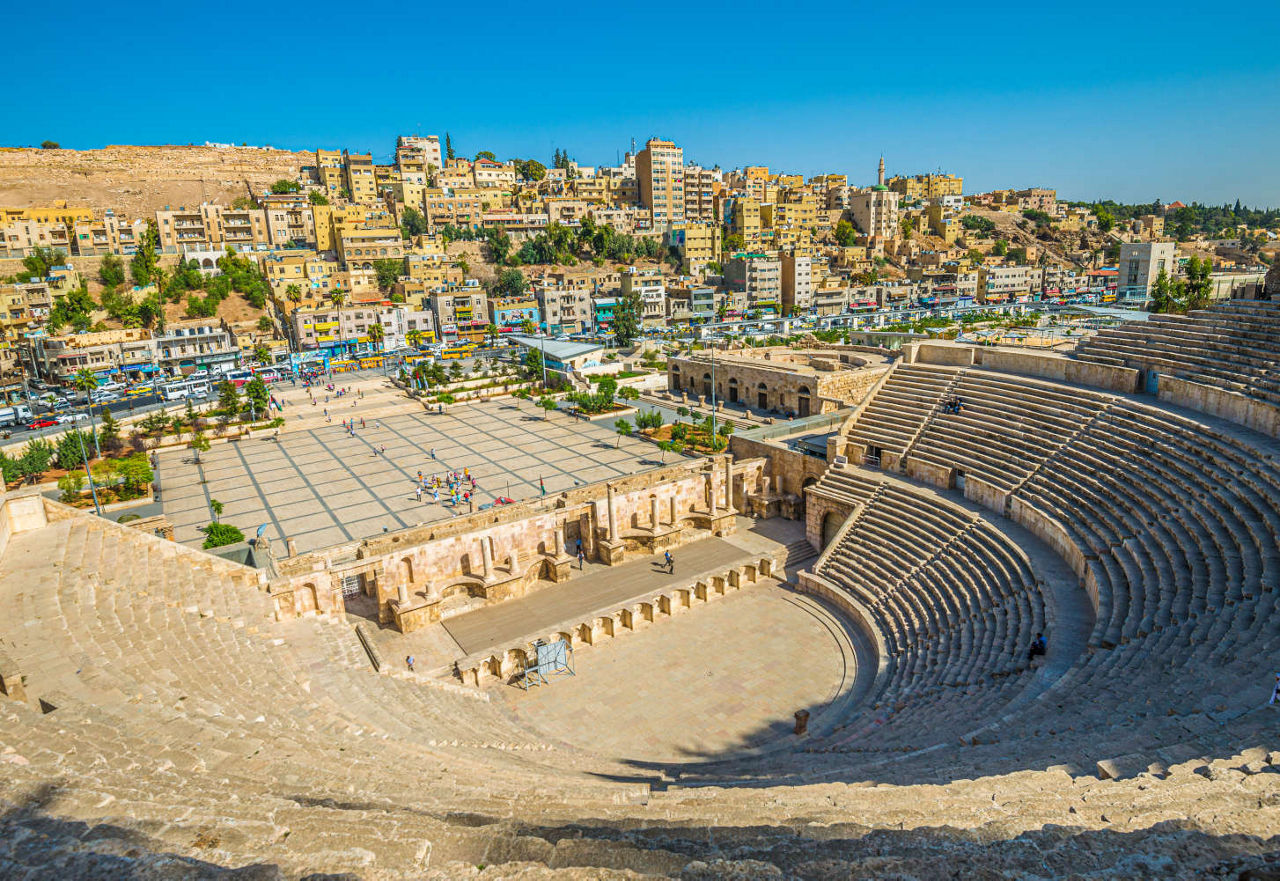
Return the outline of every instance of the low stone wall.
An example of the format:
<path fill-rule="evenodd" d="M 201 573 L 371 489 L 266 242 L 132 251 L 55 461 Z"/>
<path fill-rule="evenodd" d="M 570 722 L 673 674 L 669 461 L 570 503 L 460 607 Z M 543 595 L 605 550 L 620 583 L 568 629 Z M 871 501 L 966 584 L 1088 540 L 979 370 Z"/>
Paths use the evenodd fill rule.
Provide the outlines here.
<path fill-rule="evenodd" d="M 539 638 L 550 644 L 562 639 L 573 649 L 591 646 L 652 626 L 665 619 L 694 609 L 774 574 L 776 563 L 772 557 L 764 557 L 752 562 L 742 564 L 717 575 L 702 577 L 687 586 L 669 587 L 623 606 L 596 610 L 589 615 L 550 625 Z M 535 645 L 531 642 L 462 659 L 455 665 L 464 684 L 479 687 L 493 682 L 512 683 L 527 669 L 535 665 L 537 656 Z"/>
<path fill-rule="evenodd" d="M 906 473 L 911 478 L 942 489 L 950 488 L 953 468 L 938 465 L 920 460 L 913 456 L 908 456 L 906 462 Z"/>
<path fill-rule="evenodd" d="M 1003 515 L 1010 496 L 1010 492 L 971 475 L 966 475 L 964 493 L 966 498 Z"/>
<path fill-rule="evenodd" d="M 1079 361 L 1054 354 L 1012 351 L 996 348 L 976 348 L 975 353 L 975 364 L 988 369 L 1051 380 L 1127 394 L 1138 391 L 1139 370 L 1130 368 Z"/>
<path fill-rule="evenodd" d="M 1018 496 L 1012 496 L 1008 517 L 1027 529 L 1044 542 L 1070 566 L 1086 589 L 1095 613 L 1098 608 L 1098 586 L 1090 570 L 1087 555 L 1071 538 L 1064 526 L 1055 518 L 1033 506 Z"/>
<path fill-rule="evenodd" d="M 821 598 L 835 607 L 873 644 L 878 664 L 873 685 L 861 701 L 865 705 L 869 705 L 882 688 L 887 678 L 891 662 L 884 636 L 874 624 L 874 618 L 862 603 L 837 585 L 824 577 L 808 571 L 801 571 L 797 576 L 797 587 L 801 592 Z"/>
<path fill-rule="evenodd" d="M 971 366 L 975 363 L 974 348 L 969 346 L 959 345 L 947 345 L 931 343 L 918 343 L 911 346 L 908 350 L 907 359 L 909 363 L 930 364 L 948 366 Z"/>
<path fill-rule="evenodd" d="M 1254 399 L 1228 390 L 1167 375 L 1160 374 L 1157 397 L 1164 402 L 1197 410 L 1247 427 L 1273 437 L 1280 437 L 1280 408 L 1264 401 Z"/>

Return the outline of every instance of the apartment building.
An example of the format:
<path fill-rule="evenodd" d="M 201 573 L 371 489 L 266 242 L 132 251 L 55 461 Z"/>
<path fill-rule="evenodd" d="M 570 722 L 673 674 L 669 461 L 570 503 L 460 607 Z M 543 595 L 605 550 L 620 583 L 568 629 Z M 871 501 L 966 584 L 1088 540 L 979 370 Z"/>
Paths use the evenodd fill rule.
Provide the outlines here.
<path fill-rule="evenodd" d="M 899 195 L 881 184 L 871 187 L 849 195 L 849 211 L 854 222 L 865 235 L 878 241 L 881 245 L 899 233 Z"/>
<path fill-rule="evenodd" d="M 685 278 L 671 284 L 667 289 L 668 313 L 671 320 L 681 323 L 713 321 L 716 316 L 717 298 L 715 289 L 709 285 L 699 284 L 692 279 Z"/>
<path fill-rule="evenodd" d="M 1016 191 L 1015 195 L 1017 208 L 1021 211 L 1030 210 L 1038 210 L 1053 215 L 1057 213 L 1056 189 L 1030 188 Z"/>
<path fill-rule="evenodd" d="M 887 186 L 905 201 L 926 201 L 947 196 L 962 196 L 963 188 L 963 178 L 959 176 L 939 173 L 927 173 L 908 177 L 898 176 L 889 179 Z"/>
<path fill-rule="evenodd" d="M 740 254 L 735 256 L 725 265 L 724 278 L 727 285 L 746 294 L 746 309 L 767 313 L 779 314 L 782 303 L 782 264 L 780 259 L 768 257 L 762 254 Z"/>
<path fill-rule="evenodd" d="M 718 223 L 686 222 L 683 226 L 671 227 L 665 237 L 666 246 L 677 248 L 682 262 L 682 271 L 689 274 L 701 274 L 709 263 L 720 259 L 723 240 L 722 226 Z"/>
<path fill-rule="evenodd" d="M 740 197 L 733 200 L 731 212 L 731 228 L 733 233 L 742 237 L 744 249 L 757 251 L 762 246 L 764 226 L 761 202 L 751 197 Z"/>
<path fill-rule="evenodd" d="M 514 165 L 510 163 L 500 163 L 483 157 L 476 160 L 472 167 L 472 174 L 474 186 L 478 188 L 499 187 L 514 188 L 516 184 L 516 171 Z"/>
<path fill-rule="evenodd" d="M 404 260 L 406 242 L 398 231 L 382 228 L 369 229 L 348 227 L 344 225 L 338 242 L 338 259 L 348 271 L 357 268 L 365 270 L 374 270 L 376 261 L 387 260 Z"/>
<path fill-rule="evenodd" d="M 269 242 L 274 246 L 281 247 L 292 245 L 314 248 L 317 242 L 314 213 L 307 197 L 295 194 L 265 195 L 260 200 L 265 217 Z"/>
<path fill-rule="evenodd" d="M 342 152 L 342 169 L 344 185 L 351 201 L 358 203 L 374 203 L 378 201 L 378 187 L 376 171 L 371 154 L 351 154 L 345 148 Z"/>
<path fill-rule="evenodd" d="M 436 341 L 434 313 L 426 309 L 416 309 L 402 305 L 383 306 L 374 310 L 377 322 L 382 328 L 382 338 L 380 342 L 372 339 L 370 348 L 375 351 L 392 351 L 413 345 L 432 343 Z"/>
<path fill-rule="evenodd" d="M 141 328 L 124 329 L 36 338 L 28 342 L 29 356 L 40 378 L 47 382 L 68 385 L 80 369 L 88 369 L 103 377 L 119 374 L 123 364 L 138 361 L 138 351 L 146 351 L 151 345 L 151 332 Z"/>
<path fill-rule="evenodd" d="M 1040 292 L 1043 285 L 1043 271 L 1035 267 L 1027 266 L 1000 266 L 983 266 L 978 268 L 977 296 L 980 303 L 997 303 L 1015 301 Z"/>
<path fill-rule="evenodd" d="M 636 178 L 639 185 L 639 199 L 641 204 L 651 211 L 654 225 L 661 229 L 672 223 L 679 223 L 685 221 L 685 203 L 686 197 L 684 175 L 683 150 L 672 142 L 651 138 L 636 157 Z"/>
<path fill-rule="evenodd" d="M 433 233 L 448 225 L 463 227 L 480 227 L 487 203 L 491 203 L 493 197 L 484 190 L 472 187 L 458 189 L 436 188 L 427 189 L 424 196 L 425 216 Z"/>
<path fill-rule="evenodd" d="M 595 310 L 590 289 L 585 287 L 574 287 L 550 285 L 538 285 L 535 291 L 546 331 L 553 334 L 588 331 L 592 329 Z"/>
<path fill-rule="evenodd" d="M 428 295 L 425 302 L 435 315 L 436 327 L 442 340 L 457 339 L 483 341 L 484 329 L 489 324 L 489 312 L 486 292 L 472 279 L 469 284 L 448 290 L 434 292 Z"/>
<path fill-rule="evenodd" d="M 343 151 L 316 149 L 316 164 L 315 168 L 318 181 L 330 199 L 339 199 L 345 188 Z"/>
<path fill-rule="evenodd" d="M 396 162 L 403 180 L 416 182 L 425 185 L 429 183 L 429 174 L 432 167 L 438 170 L 444 167 L 441 148 L 438 136 L 401 136 L 397 139 Z"/>
<path fill-rule="evenodd" d="M 194 319 L 170 323 L 154 335 L 153 342 L 156 360 L 161 368 L 171 374 L 205 371 L 223 372 L 232 368 L 238 363 L 240 352 L 235 337 L 220 319 Z"/>
<path fill-rule="evenodd" d="M 338 307 L 301 308 L 294 311 L 290 316 L 291 329 L 298 347 L 304 351 L 318 351 L 330 356 L 338 356 L 371 350 L 375 345 L 367 330 L 374 324 L 382 324 L 378 314 L 385 308 L 382 304 L 372 303 Z"/>
<path fill-rule="evenodd" d="M 488 305 L 490 322 L 499 328 L 500 332 L 518 332 L 525 321 L 532 321 L 536 327 L 541 323 L 541 314 L 538 307 L 538 302 L 536 296 L 489 298 Z"/>
<path fill-rule="evenodd" d="M 684 219 L 690 223 L 711 223 L 715 221 L 715 198 L 719 188 L 718 172 L 695 165 L 689 165 L 684 167 Z"/>
<path fill-rule="evenodd" d="M 780 258 L 781 266 L 781 300 L 785 314 L 805 314 L 813 308 L 813 285 L 812 260 L 809 256 L 784 255 Z"/>
<path fill-rule="evenodd" d="M 664 325 L 666 317 L 666 294 L 664 278 L 657 270 L 639 271 L 630 266 L 621 276 L 621 292 L 624 297 L 635 295 L 640 296 L 642 310 L 641 315 L 642 325 L 651 327 Z"/>
<path fill-rule="evenodd" d="M 215 250 L 233 247 L 239 250 L 250 250 L 271 244 L 266 212 L 262 209 L 236 209 L 208 203 L 203 203 L 194 209 L 161 210 L 156 212 L 156 225 L 161 249 L 167 253 L 182 253 L 187 250 Z"/>
<path fill-rule="evenodd" d="M 72 236 L 72 253 L 79 256 L 103 255 L 109 253 L 126 256 L 135 255 L 137 244 L 147 229 L 147 222 L 139 218 L 130 220 L 117 216 L 112 209 L 107 209 L 101 219 L 76 222 Z"/>
<path fill-rule="evenodd" d="M 1118 292 L 1121 297 L 1147 297 L 1162 269 L 1172 278 L 1176 269 L 1176 245 L 1171 242 L 1122 242 L 1120 246 Z"/>

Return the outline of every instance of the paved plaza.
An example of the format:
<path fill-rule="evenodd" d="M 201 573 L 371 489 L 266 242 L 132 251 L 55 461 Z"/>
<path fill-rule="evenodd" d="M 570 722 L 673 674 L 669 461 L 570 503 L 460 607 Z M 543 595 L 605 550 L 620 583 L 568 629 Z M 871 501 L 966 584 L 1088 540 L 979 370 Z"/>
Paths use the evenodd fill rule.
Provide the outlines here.
<path fill-rule="evenodd" d="M 632 634 L 576 650 L 576 676 L 553 678 L 551 684 L 526 692 L 510 687 L 491 691 L 527 729 L 609 758 L 649 761 L 697 762 L 792 735 L 795 711 L 803 708 L 815 713 L 853 685 L 857 663 L 848 643 L 833 632 L 829 617 L 812 598 L 790 592 L 772 582 L 762 582 Z"/>
<path fill-rule="evenodd" d="M 163 512 L 174 524 L 178 541 L 197 545 L 204 539 L 198 528 L 209 523 L 209 500 L 216 499 L 225 506 L 221 519 L 251 535 L 263 523 L 271 540 L 293 539 L 299 553 L 466 513 L 471 509 L 464 502 L 455 509 L 443 493 L 438 504 L 425 492 L 422 501 L 415 501 L 414 484 L 418 472 L 428 475 L 468 469 L 477 479 L 476 507 L 501 496 L 520 500 L 581 485 L 645 471 L 659 464 L 660 453 L 651 443 L 617 436 L 611 422 L 591 423 L 556 412 L 547 418 L 530 403 L 511 399 L 449 406 L 444 413 L 424 411 L 419 404 L 382 388 L 362 399 L 349 397 L 311 405 L 305 390 L 286 388 L 276 391 L 285 395 L 287 428 L 276 443 L 267 436 L 217 444 L 194 464 L 190 450 L 172 450 L 159 454 Z M 354 438 L 340 423 L 348 417 L 357 420 Z M 333 422 L 324 421 L 327 407 Z"/>

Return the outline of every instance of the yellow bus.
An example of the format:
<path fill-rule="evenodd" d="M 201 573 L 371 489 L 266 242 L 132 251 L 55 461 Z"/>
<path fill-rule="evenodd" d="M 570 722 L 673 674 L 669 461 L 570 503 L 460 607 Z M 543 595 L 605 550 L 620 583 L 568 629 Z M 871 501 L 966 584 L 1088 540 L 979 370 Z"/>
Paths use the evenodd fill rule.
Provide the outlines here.
<path fill-rule="evenodd" d="M 457 359 L 463 358 L 471 356 L 477 347 L 475 343 L 465 343 L 454 346 L 446 347 L 442 348 L 440 355 L 442 360 Z"/>
<path fill-rule="evenodd" d="M 383 356 L 368 356 L 359 358 L 359 364 L 361 369 L 365 369 L 378 368 L 382 366 L 383 360 Z"/>

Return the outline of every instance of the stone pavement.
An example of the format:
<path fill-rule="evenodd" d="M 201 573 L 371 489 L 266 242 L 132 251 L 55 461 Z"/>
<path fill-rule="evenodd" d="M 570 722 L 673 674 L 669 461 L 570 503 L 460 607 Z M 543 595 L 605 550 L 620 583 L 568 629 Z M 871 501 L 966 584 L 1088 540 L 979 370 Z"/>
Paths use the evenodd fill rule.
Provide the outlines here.
<path fill-rule="evenodd" d="M 674 576 L 668 574 L 661 555 L 653 555 L 611 567 L 602 567 L 563 583 L 544 587 L 525 597 L 492 605 L 447 619 L 442 624 L 462 649 L 469 654 L 496 647 L 506 647 L 560 622 L 585 615 L 610 605 L 621 605 L 631 598 L 658 591 L 674 582 L 693 582 L 698 576 L 721 572 L 734 564 L 752 558 L 741 548 L 720 538 L 708 538 L 674 549 L 673 556 L 676 564 Z"/>
<path fill-rule="evenodd" d="M 540 479 L 549 493 L 646 470 L 660 465 L 660 452 L 648 442 L 617 437 L 610 422 L 590 423 L 557 413 L 546 419 L 529 403 L 517 407 L 514 399 L 450 406 L 444 414 L 424 412 L 418 404 L 404 400 L 404 406 L 384 394 L 332 405 L 333 423 L 324 422 L 322 401 L 312 408 L 303 390 L 285 388 L 287 418 L 305 412 L 305 420 L 275 442 L 263 436 L 214 446 L 196 467 L 188 450 L 172 450 L 159 455 L 163 506 L 181 542 L 197 544 L 204 538 L 197 528 L 209 523 L 209 499 L 224 503 L 223 521 L 239 526 L 248 535 L 264 523 L 272 541 L 293 538 L 300 553 L 468 512 L 464 504 L 455 511 L 442 494 L 440 503 L 433 503 L 429 493 L 416 502 L 412 489 L 418 472 L 430 474 L 469 468 L 478 481 L 477 506 L 502 495 L 520 500 L 540 494 Z M 353 438 L 339 425 L 342 417 L 366 420 Z M 385 447 L 385 456 L 373 451 Z"/>
<path fill-rule="evenodd" d="M 553 676 L 550 684 L 526 692 L 511 687 L 491 692 L 532 735 L 564 741 L 582 750 L 615 759 L 661 762 L 701 762 L 791 736 L 795 710 L 807 709 L 815 715 L 853 684 L 856 668 L 854 653 L 833 615 L 810 597 L 786 591 L 771 580 L 766 580 L 648 628 L 575 651 L 576 676 Z"/>

